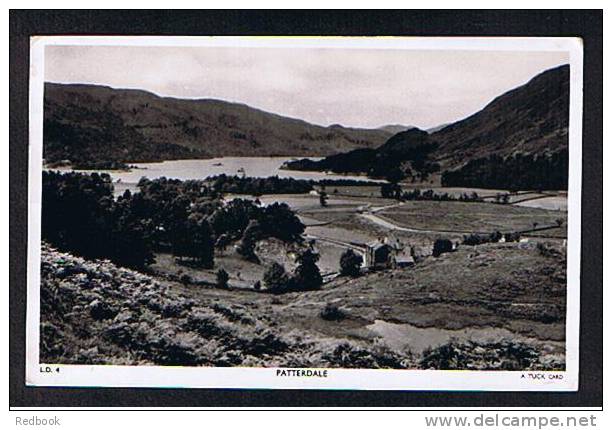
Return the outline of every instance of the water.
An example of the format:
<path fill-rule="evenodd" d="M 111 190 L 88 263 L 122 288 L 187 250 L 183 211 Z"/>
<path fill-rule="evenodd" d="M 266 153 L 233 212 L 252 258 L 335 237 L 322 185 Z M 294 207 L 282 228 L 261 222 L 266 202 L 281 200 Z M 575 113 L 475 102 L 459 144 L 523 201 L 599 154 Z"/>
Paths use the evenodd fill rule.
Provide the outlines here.
<path fill-rule="evenodd" d="M 452 340 L 463 341 L 472 341 L 484 343 L 493 342 L 498 342 L 504 339 L 514 340 L 530 344 L 542 341 L 512 332 L 504 328 L 492 327 L 467 327 L 462 329 L 454 330 L 433 327 L 421 328 L 407 323 L 401 324 L 392 323 L 381 320 L 377 320 L 367 327 L 389 347 L 398 350 L 409 350 L 415 353 L 421 353 L 428 348 L 435 348 Z M 556 352 L 564 352 L 565 345 L 563 341 L 549 341 L 544 342 Z"/>
<path fill-rule="evenodd" d="M 281 169 L 282 164 L 293 158 L 283 157 L 224 157 L 200 160 L 178 160 L 150 163 L 132 163 L 136 168 L 129 171 L 106 171 L 116 183 L 119 179 L 122 184 L 136 184 L 142 176 L 152 179 L 163 177 L 185 180 L 194 179 L 203 179 L 209 176 L 224 174 L 231 175 L 244 175 L 250 177 L 264 177 L 275 176 L 290 178 L 311 180 L 328 179 L 353 179 L 376 183 L 381 181 L 368 178 L 364 176 L 350 175 L 328 174 L 321 172 L 309 172 L 285 170 Z"/>

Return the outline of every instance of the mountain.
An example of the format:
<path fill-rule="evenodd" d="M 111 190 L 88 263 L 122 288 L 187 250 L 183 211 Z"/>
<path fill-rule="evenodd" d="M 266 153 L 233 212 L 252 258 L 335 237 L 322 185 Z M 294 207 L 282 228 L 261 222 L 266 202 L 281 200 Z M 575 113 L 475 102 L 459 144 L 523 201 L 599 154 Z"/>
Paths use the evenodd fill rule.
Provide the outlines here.
<path fill-rule="evenodd" d="M 515 154 L 527 154 L 534 155 L 551 154 L 568 149 L 569 99 L 569 65 L 564 65 L 546 71 L 532 78 L 529 82 L 498 97 L 474 115 L 445 127 L 431 135 L 432 140 L 440 145 L 436 159 L 445 167 L 458 167 L 472 160 L 495 155 L 505 157 Z"/>
<path fill-rule="evenodd" d="M 541 73 L 527 83 L 496 98 L 480 111 L 469 117 L 449 125 L 442 126 L 438 131 L 431 133 L 414 128 L 397 134 L 388 139 L 386 143 L 375 149 L 361 149 L 331 156 L 319 161 L 298 160 L 286 164 L 286 168 L 301 170 L 322 170 L 346 173 L 364 173 L 374 177 L 403 176 L 423 180 L 439 170 L 443 170 L 442 181 L 444 185 L 510 188 L 514 187 L 558 189 L 566 188 L 569 108 L 569 65 L 564 65 Z"/>
<path fill-rule="evenodd" d="M 439 131 L 449 125 L 449 123 L 445 123 L 434 127 L 432 127 L 426 130 L 429 134 L 432 134 L 438 131 Z"/>
<path fill-rule="evenodd" d="M 379 127 L 378 126 L 378 130 L 382 130 L 390 133 L 395 134 L 408 130 L 415 128 L 417 127 L 411 126 L 410 126 L 398 124 L 389 124 L 391 125 L 386 125 Z"/>
<path fill-rule="evenodd" d="M 285 163 L 284 168 L 292 170 L 315 171 L 331 171 L 337 173 L 362 173 L 374 178 L 395 178 L 400 179 L 404 176 L 412 176 L 414 172 L 424 179 L 428 174 L 439 170 L 439 166 L 431 161 L 430 156 L 438 146 L 430 141 L 428 133 L 417 128 L 413 128 L 394 135 L 378 148 L 363 148 L 329 156 L 321 160 L 313 160 L 309 159 L 295 160 Z M 429 172 L 422 176 L 425 171 Z"/>
<path fill-rule="evenodd" d="M 120 161 L 125 162 L 159 161 L 167 159 L 198 158 L 221 156 L 323 156 L 359 148 L 372 148 L 380 146 L 394 133 L 388 131 L 352 128 L 337 125 L 326 127 L 311 124 L 301 120 L 281 116 L 240 104 L 211 99 L 182 99 L 162 97 L 140 90 L 117 89 L 95 85 L 46 83 L 45 87 L 44 108 L 44 155 L 47 163 L 66 159 L 79 163 Z"/>

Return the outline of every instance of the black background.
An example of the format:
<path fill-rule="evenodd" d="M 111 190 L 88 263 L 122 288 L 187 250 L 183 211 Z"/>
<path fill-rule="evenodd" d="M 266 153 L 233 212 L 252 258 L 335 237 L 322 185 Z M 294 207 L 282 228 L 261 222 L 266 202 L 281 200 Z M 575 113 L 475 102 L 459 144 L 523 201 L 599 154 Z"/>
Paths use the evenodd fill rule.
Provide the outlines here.
<path fill-rule="evenodd" d="M 205 407 L 272 406 L 295 407 L 525 407 L 602 407 L 602 309 L 602 117 L 602 64 L 603 26 L 601 10 L 460 11 L 456 10 L 352 11 L 254 11 L 236 10 L 214 11 L 137 11 L 11 10 L 10 16 L 10 303 L 10 407 L 26 406 L 37 407 Z M 29 36 L 34 35 L 371 35 L 450 36 L 578 36 L 584 41 L 583 189 L 582 206 L 580 349 L 580 383 L 578 392 L 559 393 L 519 392 L 461 392 L 273 390 L 177 389 L 37 388 L 25 386 L 25 338 L 27 243 L 28 101 Z"/>

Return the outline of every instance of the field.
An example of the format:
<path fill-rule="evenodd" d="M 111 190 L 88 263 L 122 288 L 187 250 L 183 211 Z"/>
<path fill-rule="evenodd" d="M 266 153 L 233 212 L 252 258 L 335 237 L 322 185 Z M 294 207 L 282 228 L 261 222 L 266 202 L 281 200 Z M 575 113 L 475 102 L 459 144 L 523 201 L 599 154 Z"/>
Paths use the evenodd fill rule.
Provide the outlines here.
<path fill-rule="evenodd" d="M 557 218 L 566 223 L 566 213 L 542 210 L 536 208 L 520 207 L 512 205 L 505 205 L 482 203 L 446 202 L 407 202 L 403 205 L 378 213 L 402 226 L 418 229 L 456 232 L 465 233 L 477 232 L 488 233 L 499 230 L 503 232 L 531 230 L 535 222 L 540 227 L 557 225 Z"/>

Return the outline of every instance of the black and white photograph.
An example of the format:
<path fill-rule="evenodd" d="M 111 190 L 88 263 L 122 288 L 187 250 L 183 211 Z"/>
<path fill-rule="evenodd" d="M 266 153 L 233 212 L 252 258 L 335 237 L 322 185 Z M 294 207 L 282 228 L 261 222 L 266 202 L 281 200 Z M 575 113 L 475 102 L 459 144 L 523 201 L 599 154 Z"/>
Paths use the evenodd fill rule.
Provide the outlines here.
<path fill-rule="evenodd" d="M 577 389 L 580 274 L 582 46 L 576 38 L 546 38 L 156 37 L 50 36 L 31 39 L 30 154 L 27 381 L 33 385 L 273 388 L 309 388 L 572 391 Z M 547 376 L 533 381 L 532 372 Z"/>

